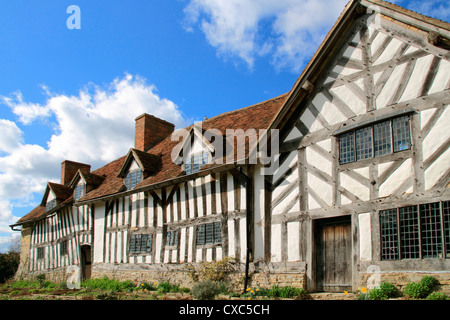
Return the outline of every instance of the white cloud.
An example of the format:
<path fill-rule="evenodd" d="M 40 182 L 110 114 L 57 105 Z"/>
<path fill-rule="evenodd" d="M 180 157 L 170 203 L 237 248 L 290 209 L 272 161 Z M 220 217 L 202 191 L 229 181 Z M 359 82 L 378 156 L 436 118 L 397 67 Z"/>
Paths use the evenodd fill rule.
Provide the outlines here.
<path fill-rule="evenodd" d="M 175 103 L 158 96 L 155 86 L 147 84 L 145 79 L 127 74 L 123 77 L 115 79 L 106 89 L 90 83 L 76 95 L 71 96 L 52 93 L 46 88 L 47 100 L 42 104 L 26 102 L 19 91 L 10 97 L 0 97 L 4 104 L 8 105 L 22 124 L 37 124 L 57 120 L 51 125 L 56 129 L 46 145 L 27 144 L 23 139 L 24 135 L 17 123 L 10 120 L 0 119 L 0 190 L 0 233 L 9 230 L 8 224 L 14 223 L 17 219 L 13 214 L 13 206 L 29 205 L 37 194 L 42 194 L 48 181 L 59 182 L 61 162 L 67 159 L 90 164 L 95 169 L 127 153 L 130 147 L 134 147 L 134 119 L 145 112 L 173 123 L 179 128 L 189 124 Z"/>
<path fill-rule="evenodd" d="M 0 119 L 0 151 L 10 152 L 19 146 L 22 140 L 22 132 L 15 123 L 9 120 L 4 119 Z"/>
<path fill-rule="evenodd" d="M 348 0 L 210 0 L 191 0 L 185 9 L 187 25 L 186 29 L 192 31 L 197 24 L 209 43 L 218 50 L 218 54 L 224 57 L 237 57 L 245 62 L 251 70 L 257 57 L 269 55 L 276 68 L 289 68 L 298 73 L 307 61 L 304 60 L 311 56 L 346 5 Z"/>

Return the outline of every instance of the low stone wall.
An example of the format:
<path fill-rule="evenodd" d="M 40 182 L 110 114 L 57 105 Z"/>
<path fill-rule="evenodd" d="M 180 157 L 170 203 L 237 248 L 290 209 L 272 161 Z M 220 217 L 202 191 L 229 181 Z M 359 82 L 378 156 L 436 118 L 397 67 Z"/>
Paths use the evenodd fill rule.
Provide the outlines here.
<path fill-rule="evenodd" d="M 103 265 L 98 265 L 93 267 L 92 278 L 98 278 L 105 277 L 121 280 L 129 280 L 135 283 L 145 282 L 150 283 L 154 283 L 169 282 L 173 284 L 177 284 L 183 287 L 192 288 L 197 282 L 194 278 L 192 272 L 179 266 L 168 269 L 155 270 L 135 269 L 130 269 L 125 266 L 118 266 L 114 267 Z M 249 272 L 248 285 L 250 287 L 270 288 L 274 285 L 282 286 L 291 286 L 301 288 L 305 288 L 306 281 L 306 277 L 305 273 L 295 273 L 291 272 L 275 273 L 265 270 L 257 270 L 256 270 L 253 264 Z M 241 269 L 237 271 L 229 273 L 227 279 L 227 283 L 236 290 L 243 289 L 245 278 L 245 273 Z"/>
<path fill-rule="evenodd" d="M 366 273 L 359 273 L 358 282 L 358 287 L 360 288 L 364 287 L 369 288 L 382 282 L 387 282 L 391 283 L 395 285 L 401 290 L 410 282 L 418 282 L 425 276 L 432 276 L 436 278 L 439 282 L 438 291 L 450 294 L 450 272 L 425 272 L 415 271 L 406 272 L 396 271 L 394 272 Z"/>

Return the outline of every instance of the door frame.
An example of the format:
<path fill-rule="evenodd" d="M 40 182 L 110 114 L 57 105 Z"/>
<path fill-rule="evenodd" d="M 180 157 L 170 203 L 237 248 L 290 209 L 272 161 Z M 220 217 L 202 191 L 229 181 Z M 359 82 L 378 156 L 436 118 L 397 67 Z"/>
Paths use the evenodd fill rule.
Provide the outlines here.
<path fill-rule="evenodd" d="M 351 267 L 351 274 L 350 285 L 353 291 L 354 283 L 354 276 L 355 270 L 354 257 L 355 253 L 354 249 L 355 241 L 353 233 L 353 215 L 342 215 L 344 216 L 327 217 L 315 219 L 312 220 L 313 224 L 312 225 L 312 257 L 311 262 L 312 270 L 312 279 L 311 283 L 313 291 L 319 291 L 319 286 L 318 286 L 320 279 L 317 270 L 319 243 L 319 237 L 321 230 L 323 226 L 337 225 L 344 224 L 348 224 L 350 228 L 350 233 L 351 261 L 348 261 L 348 266 Z"/>
<path fill-rule="evenodd" d="M 84 244 L 80 246 L 80 258 L 81 276 L 82 280 L 85 280 L 91 278 L 92 272 L 92 263 L 93 259 L 92 250 L 92 246 L 87 244 Z M 89 257 L 89 262 L 85 261 L 87 256 Z M 87 270 L 87 266 L 89 266 L 89 270 Z"/>

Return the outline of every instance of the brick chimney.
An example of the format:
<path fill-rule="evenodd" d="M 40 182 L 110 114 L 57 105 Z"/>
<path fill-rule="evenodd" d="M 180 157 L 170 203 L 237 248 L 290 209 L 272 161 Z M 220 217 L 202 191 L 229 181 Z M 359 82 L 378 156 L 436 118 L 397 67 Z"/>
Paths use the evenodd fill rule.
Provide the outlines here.
<path fill-rule="evenodd" d="M 91 168 L 91 166 L 86 164 L 65 160 L 61 165 L 61 184 L 64 185 L 68 185 L 71 181 L 79 169 L 84 173 L 89 173 Z"/>
<path fill-rule="evenodd" d="M 164 120 L 160 119 L 148 114 L 142 114 L 135 119 L 135 149 L 145 152 L 150 148 L 172 134 L 174 130 L 175 125 Z"/>

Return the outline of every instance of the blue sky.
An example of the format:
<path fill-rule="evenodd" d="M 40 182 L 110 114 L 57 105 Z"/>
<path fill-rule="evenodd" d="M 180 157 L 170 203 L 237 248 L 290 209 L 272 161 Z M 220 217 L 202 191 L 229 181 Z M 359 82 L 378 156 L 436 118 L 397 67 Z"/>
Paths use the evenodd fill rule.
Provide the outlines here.
<path fill-rule="evenodd" d="M 40 203 L 47 181 L 59 182 L 61 161 L 68 159 L 91 164 L 93 170 L 123 155 L 133 146 L 134 117 L 146 112 L 171 121 L 181 128 L 201 119 L 260 102 L 289 91 L 305 65 L 346 4 L 347 0 L 120 0 L 40 0 L 11 0 L 2 2 L 0 36 L 0 252 L 7 250 L 13 236 L 19 236 L 7 227 Z M 448 1 L 404 1 L 395 2 L 418 12 L 448 21 L 450 14 Z M 66 12 L 70 4 L 80 7 L 81 29 L 69 29 L 66 23 L 71 14 Z"/>

